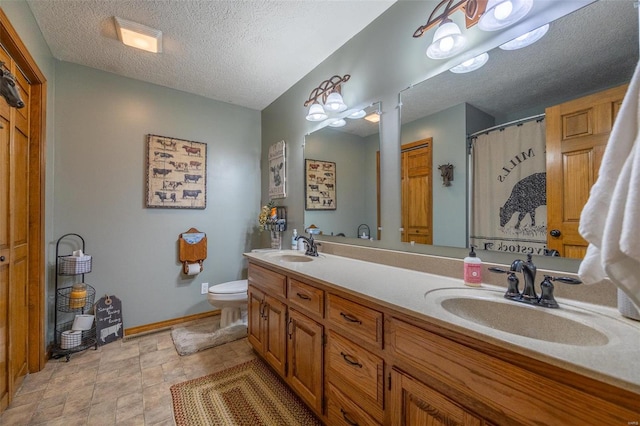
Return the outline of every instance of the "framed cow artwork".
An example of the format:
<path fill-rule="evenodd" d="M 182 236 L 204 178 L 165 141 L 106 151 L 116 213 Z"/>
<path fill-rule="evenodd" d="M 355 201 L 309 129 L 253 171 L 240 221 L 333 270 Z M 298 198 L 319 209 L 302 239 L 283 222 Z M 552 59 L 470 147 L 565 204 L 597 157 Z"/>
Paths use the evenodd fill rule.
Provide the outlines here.
<path fill-rule="evenodd" d="M 305 210 L 336 210 L 336 163 L 325 161 L 309 159 L 305 159 Z"/>
<path fill-rule="evenodd" d="M 270 146 L 268 155 L 269 167 L 269 199 L 286 198 L 286 183 L 285 148 L 285 142 L 284 140 Z"/>
<path fill-rule="evenodd" d="M 148 134 L 147 141 L 146 206 L 150 208 L 165 208 L 206 209 L 206 187 L 207 145 L 204 143 Z"/>

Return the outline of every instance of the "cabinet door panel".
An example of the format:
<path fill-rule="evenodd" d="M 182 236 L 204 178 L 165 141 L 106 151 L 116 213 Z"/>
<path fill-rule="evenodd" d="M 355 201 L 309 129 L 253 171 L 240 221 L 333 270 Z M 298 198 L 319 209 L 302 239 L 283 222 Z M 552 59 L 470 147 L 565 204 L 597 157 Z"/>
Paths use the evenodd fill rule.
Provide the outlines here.
<path fill-rule="evenodd" d="M 288 338 L 288 376 L 292 388 L 318 412 L 322 413 L 323 377 L 323 326 L 292 309 L 289 311 Z"/>
<path fill-rule="evenodd" d="M 276 370 L 284 377 L 286 374 L 286 336 L 285 332 L 286 322 L 286 305 L 269 295 L 265 295 L 265 305 L 264 312 L 266 319 L 266 323 L 265 332 L 263 336 L 264 348 L 264 357 L 272 366 Z"/>
<path fill-rule="evenodd" d="M 250 343 L 258 353 L 263 353 L 264 349 L 263 344 L 263 325 L 264 321 L 263 314 L 264 293 L 249 284 L 248 291 L 248 339 Z"/>

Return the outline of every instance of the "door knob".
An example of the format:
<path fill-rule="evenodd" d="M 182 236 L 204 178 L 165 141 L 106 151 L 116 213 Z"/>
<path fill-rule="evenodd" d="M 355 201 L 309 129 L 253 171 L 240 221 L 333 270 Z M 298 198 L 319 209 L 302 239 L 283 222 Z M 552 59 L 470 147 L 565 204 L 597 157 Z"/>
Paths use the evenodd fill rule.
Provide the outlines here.
<path fill-rule="evenodd" d="M 553 237 L 560 237 L 561 235 L 561 231 L 557 229 L 554 229 L 550 231 L 550 235 Z"/>

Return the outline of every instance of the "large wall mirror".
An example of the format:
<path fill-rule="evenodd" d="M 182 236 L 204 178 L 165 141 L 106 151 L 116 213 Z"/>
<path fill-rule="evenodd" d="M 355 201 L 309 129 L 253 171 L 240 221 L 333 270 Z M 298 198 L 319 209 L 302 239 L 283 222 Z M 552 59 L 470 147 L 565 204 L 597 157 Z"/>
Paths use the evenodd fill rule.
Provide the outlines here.
<path fill-rule="evenodd" d="M 350 238 L 379 239 L 378 227 L 379 173 L 379 102 L 364 108 L 364 117 L 356 119 L 345 118 L 346 125 L 339 127 L 325 127 L 305 136 L 304 154 L 305 162 L 305 211 L 304 220 L 305 228 L 314 225 L 325 235 Z"/>
<path fill-rule="evenodd" d="M 476 71 L 465 74 L 457 74 L 447 71 L 401 92 L 401 147 L 410 147 L 418 141 L 428 141 L 431 145 L 431 165 L 432 217 L 429 225 L 433 246 L 466 247 L 469 241 L 471 222 L 469 191 L 473 186 L 469 179 L 468 135 L 488 128 L 544 113 L 545 108 L 629 82 L 638 61 L 638 13 L 632 2 L 598 1 L 551 23 L 548 33 L 538 42 L 520 50 L 508 51 L 496 48 L 490 51 L 488 63 Z M 453 165 L 454 179 L 449 187 L 443 185 L 438 166 Z M 577 263 L 568 269 L 577 269 Z"/>

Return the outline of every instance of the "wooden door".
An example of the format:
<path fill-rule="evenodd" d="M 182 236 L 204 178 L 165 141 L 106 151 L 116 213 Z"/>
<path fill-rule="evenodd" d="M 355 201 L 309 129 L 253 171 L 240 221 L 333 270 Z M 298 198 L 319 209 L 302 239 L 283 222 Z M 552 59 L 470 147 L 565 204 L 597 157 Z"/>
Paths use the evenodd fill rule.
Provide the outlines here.
<path fill-rule="evenodd" d="M 0 142 L 1 146 L 0 161 L 3 169 L 0 179 L 0 191 L 3 195 L 0 205 L 0 259 L 5 258 L 0 264 L 0 290 L 3 301 L 0 310 L 0 337 L 2 348 L 1 360 L 2 368 L 0 382 L 1 398 L 0 403 L 4 406 L 18 387 L 28 371 L 29 321 L 28 289 L 29 265 L 29 157 L 29 84 L 21 73 L 16 71 L 16 67 L 11 58 L 4 49 L 0 49 L 0 59 L 15 76 L 16 85 L 25 104 L 24 109 L 11 108 L 2 97 L 0 100 Z"/>
<path fill-rule="evenodd" d="M 582 259 L 586 253 L 587 243 L 580 235 L 578 231 L 581 212 L 589 196 L 590 190 L 597 178 L 604 151 L 616 116 L 626 92 L 628 84 L 554 106 L 546 109 L 547 206 L 548 224 L 547 246 L 549 250 L 557 250 L 562 257 Z"/>
<path fill-rule="evenodd" d="M 322 413 L 323 387 L 323 326 L 290 308 L 289 314 L 288 333 L 288 374 L 289 382 L 294 390 L 311 406 L 319 413 Z"/>
<path fill-rule="evenodd" d="M 432 244 L 432 139 L 428 138 L 408 144 L 402 146 L 401 162 L 402 212 L 402 241 L 424 244 Z"/>
<path fill-rule="evenodd" d="M 264 357 L 271 365 L 276 370 L 284 377 L 286 373 L 286 316 L 287 308 L 285 304 L 265 293 L 265 300 L 264 313 L 266 324 L 263 336 Z"/>
<path fill-rule="evenodd" d="M 403 374 L 394 368 L 391 373 L 391 424 L 395 426 L 407 425 L 418 426 L 446 425 L 451 426 L 457 425 L 464 426 L 482 426 L 484 422 L 443 395 L 411 377 Z"/>
<path fill-rule="evenodd" d="M 248 289 L 248 340 L 257 352 L 262 354 L 264 351 L 263 340 L 264 317 L 263 313 L 264 301 L 264 293 L 257 289 L 253 286 L 249 284 Z"/>

